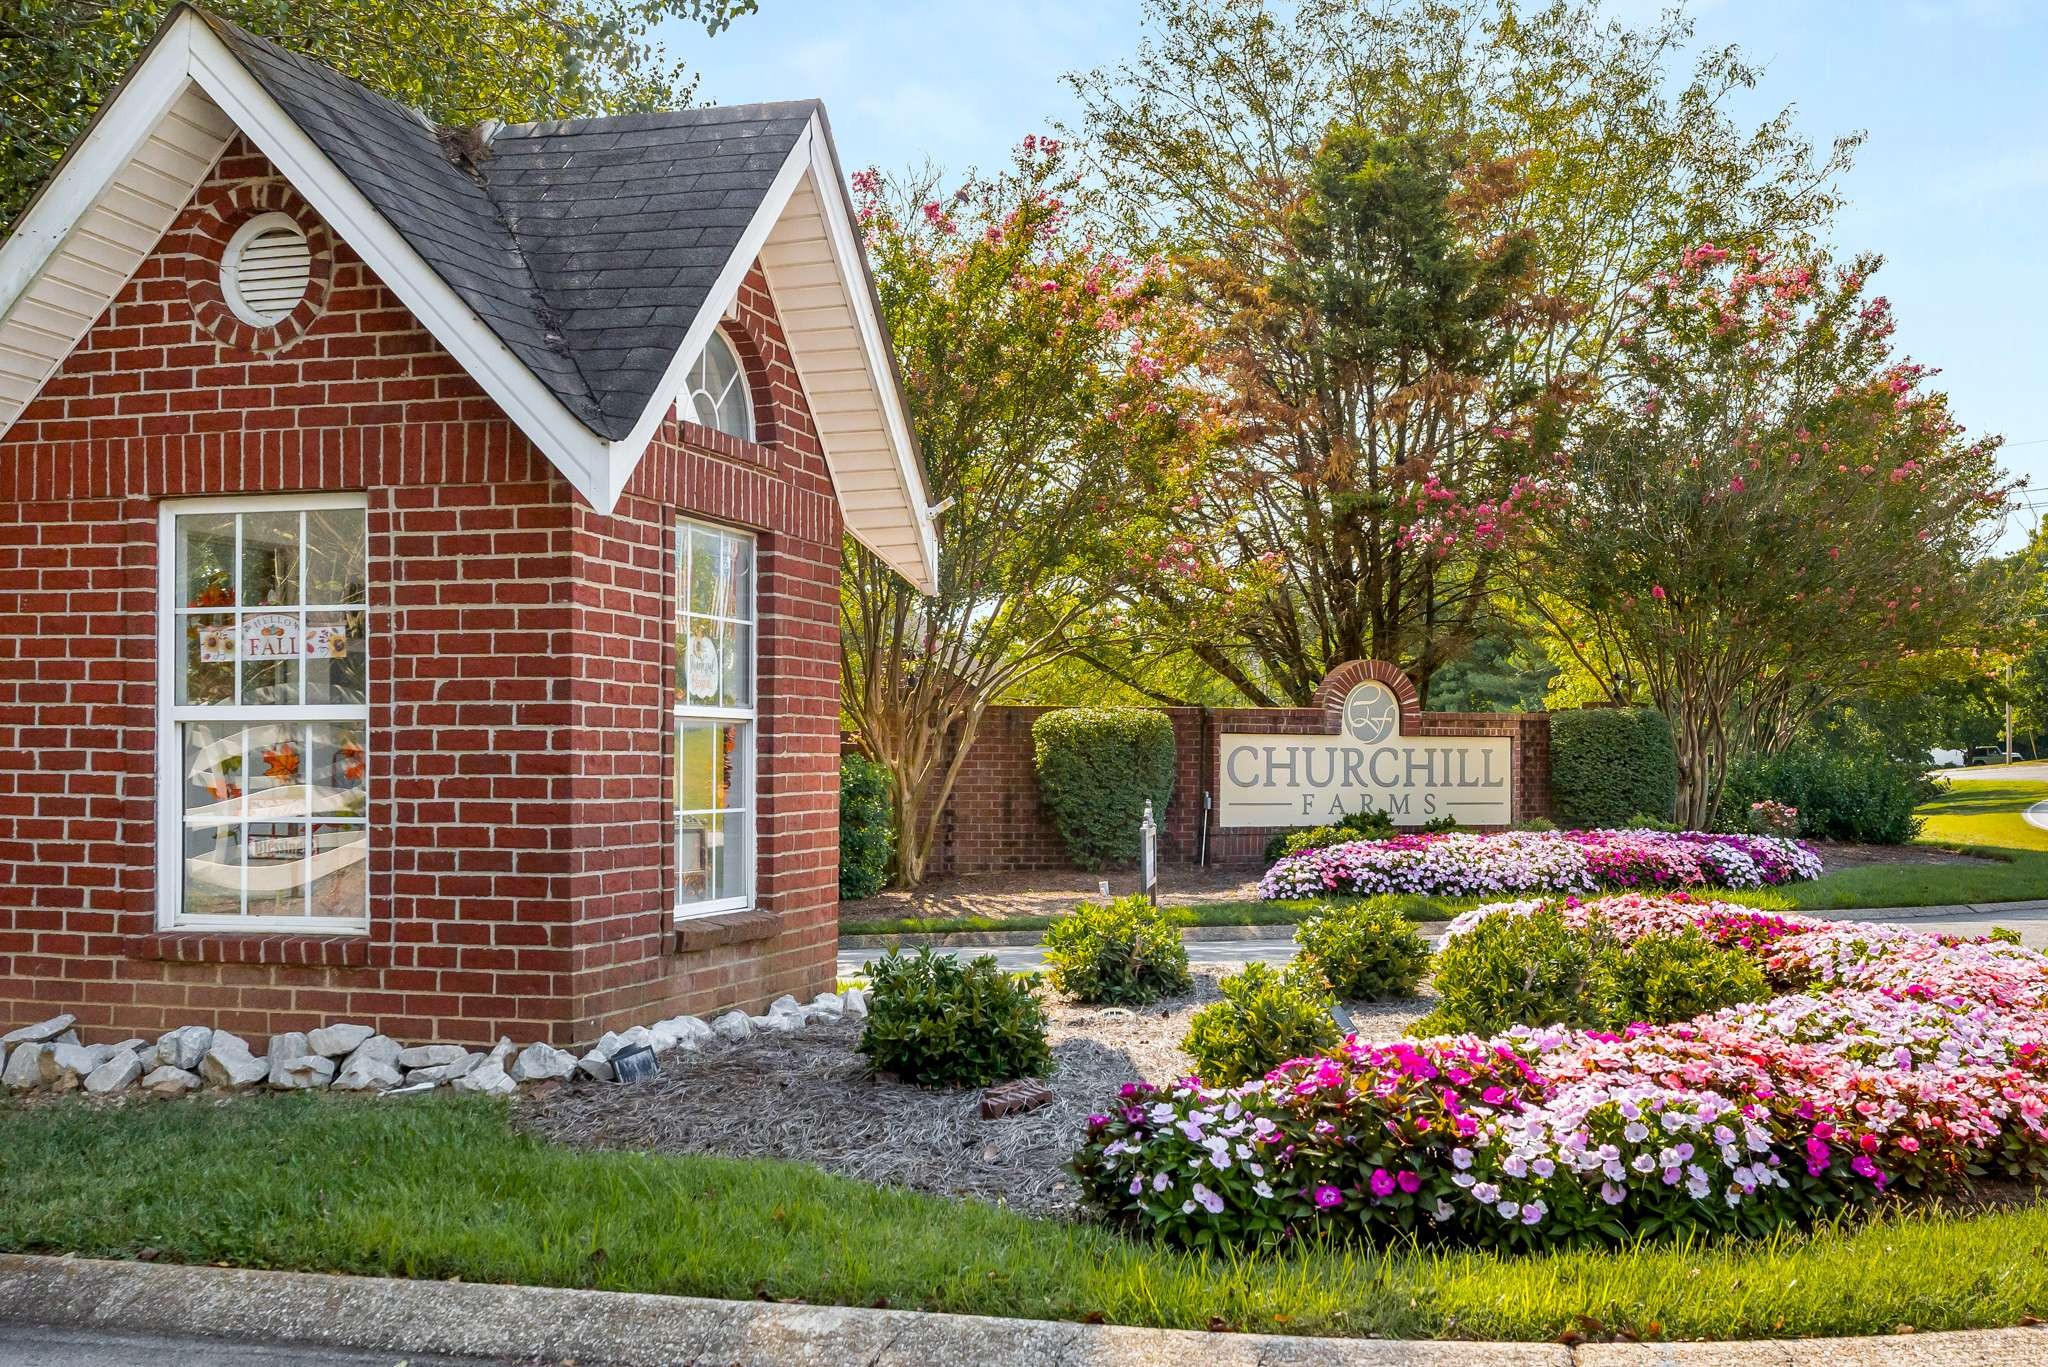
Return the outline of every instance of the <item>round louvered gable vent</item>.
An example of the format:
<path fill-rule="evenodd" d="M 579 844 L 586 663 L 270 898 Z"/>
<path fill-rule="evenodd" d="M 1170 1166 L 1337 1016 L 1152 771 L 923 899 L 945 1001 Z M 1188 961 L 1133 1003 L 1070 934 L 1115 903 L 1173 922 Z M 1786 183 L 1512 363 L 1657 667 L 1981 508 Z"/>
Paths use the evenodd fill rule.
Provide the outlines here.
<path fill-rule="evenodd" d="M 241 226 L 230 240 L 222 261 L 222 292 L 232 312 L 244 322 L 257 327 L 272 327 L 287 318 L 307 293 L 311 276 L 311 250 L 304 232 L 291 215 L 275 212 L 260 215 Z"/>

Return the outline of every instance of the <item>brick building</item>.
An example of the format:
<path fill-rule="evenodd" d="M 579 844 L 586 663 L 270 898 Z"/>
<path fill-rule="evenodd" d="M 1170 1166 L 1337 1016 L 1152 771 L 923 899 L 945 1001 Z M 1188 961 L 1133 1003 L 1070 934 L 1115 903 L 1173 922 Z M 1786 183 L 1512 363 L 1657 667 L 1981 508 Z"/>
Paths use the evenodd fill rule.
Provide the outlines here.
<path fill-rule="evenodd" d="M 926 588 L 937 557 L 920 471 L 822 109 L 810 101 L 451 131 L 195 9 L 179 9 L 0 249 L 0 1021 L 74 1011 L 86 1025 L 143 1033 L 195 1021 L 256 1035 L 346 1017 L 406 1038 L 587 1040 L 612 1026 L 830 988 L 836 936 L 837 587 L 842 529 Z"/>

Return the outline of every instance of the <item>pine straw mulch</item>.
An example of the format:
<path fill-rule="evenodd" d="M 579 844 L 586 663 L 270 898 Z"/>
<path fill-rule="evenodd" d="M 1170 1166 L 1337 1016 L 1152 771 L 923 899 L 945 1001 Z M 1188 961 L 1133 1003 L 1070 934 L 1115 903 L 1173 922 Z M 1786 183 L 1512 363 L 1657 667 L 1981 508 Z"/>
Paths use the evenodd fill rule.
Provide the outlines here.
<path fill-rule="evenodd" d="M 520 1123 L 552 1142 L 599 1148 L 798 1160 L 873 1184 L 986 1200 L 1036 1215 L 1067 1215 L 1078 1210 L 1079 1190 L 1064 1166 L 1081 1143 L 1087 1115 L 1114 1100 L 1118 1086 L 1133 1079 L 1169 1080 L 1189 1071 L 1179 1045 L 1193 1010 L 1219 997 L 1215 974 L 1196 973 L 1192 992 L 1137 1010 L 1081 1006 L 1047 997 L 1054 1067 L 1047 1083 L 1056 1099 L 1032 1112 L 985 1121 L 979 1114 L 980 1090 L 936 1091 L 873 1075 L 857 1052 L 859 1022 L 817 1022 L 791 1035 L 758 1034 L 736 1045 L 719 1039 L 699 1052 L 664 1054 L 660 1076 L 632 1087 L 579 1082 L 521 1104 Z M 1360 1035 L 1391 1039 L 1432 1006 L 1427 997 L 1351 1008 Z"/>

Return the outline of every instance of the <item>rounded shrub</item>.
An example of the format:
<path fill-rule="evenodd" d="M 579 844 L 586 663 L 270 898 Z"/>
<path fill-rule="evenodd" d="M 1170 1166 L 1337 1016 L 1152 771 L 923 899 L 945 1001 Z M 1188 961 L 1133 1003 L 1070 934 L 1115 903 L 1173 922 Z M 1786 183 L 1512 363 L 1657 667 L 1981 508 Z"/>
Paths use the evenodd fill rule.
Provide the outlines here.
<path fill-rule="evenodd" d="M 1463 1033 L 1491 1036 L 1518 1024 L 1589 1027 L 1599 1024 L 1592 990 L 1603 937 L 1569 924 L 1559 909 L 1548 907 L 1528 915 L 1489 915 L 1468 931 L 1447 940 L 1433 958 L 1433 980 L 1440 1004 L 1409 1032 L 1417 1036 Z"/>
<path fill-rule="evenodd" d="M 1043 942 L 1048 978 L 1056 991 L 1082 1002 L 1109 1005 L 1141 1005 L 1189 988 L 1191 982 L 1187 949 L 1179 931 L 1144 896 L 1133 894 L 1105 903 L 1083 903 L 1047 930 Z"/>
<path fill-rule="evenodd" d="M 1033 725 L 1034 761 L 1041 796 L 1076 866 L 1089 870 L 1132 861 L 1140 855 L 1139 825 L 1146 800 L 1152 801 L 1155 820 L 1163 822 L 1175 775 L 1175 743 L 1171 720 L 1161 711 L 1131 708 L 1065 708 L 1042 714 Z"/>
<path fill-rule="evenodd" d="M 1375 902 L 1335 902 L 1323 905 L 1297 926 L 1295 938 L 1303 957 L 1317 967 L 1339 999 L 1373 1001 L 1413 994 L 1429 960 L 1429 948 L 1412 924 L 1394 908 Z"/>
<path fill-rule="evenodd" d="M 1730 1005 L 1766 1001 L 1773 993 L 1762 969 L 1753 957 L 1738 950 L 1720 947 L 1696 930 L 1644 936 L 1622 949 L 1604 951 L 1594 977 L 1595 1010 L 1604 1029 L 1619 1030 L 1638 1022 L 1656 1024 L 1683 1021 Z"/>
<path fill-rule="evenodd" d="M 856 753 L 842 757 L 840 772 L 839 827 L 839 895 L 842 900 L 857 900 L 875 895 L 885 887 L 896 841 L 890 774 L 885 767 Z"/>
<path fill-rule="evenodd" d="M 1382 840 L 1395 836 L 1396 828 L 1389 814 L 1377 810 L 1365 810 L 1348 815 L 1336 823 L 1276 833 L 1269 838 L 1265 847 L 1265 860 L 1270 864 L 1287 855 L 1359 840 Z"/>
<path fill-rule="evenodd" d="M 1648 708 L 1600 708 L 1558 712 L 1551 716 L 1550 758 L 1552 791 L 1559 823 L 1568 828 L 1588 829 L 1620 827 L 1639 812 L 1668 822 L 1676 808 L 1677 764 L 1669 724 L 1659 712 Z"/>
<path fill-rule="evenodd" d="M 1732 764 L 1725 780 L 1716 824 L 1724 829 L 1749 829 L 1751 808 L 1765 801 L 1797 809 L 1799 834 L 1812 838 L 1880 844 L 1908 843 L 1918 835 L 1922 822 L 1914 810 L 1941 791 L 1939 782 L 1928 778 L 1918 763 L 1904 761 L 1875 748 L 1846 743 L 1827 744 L 1808 741 L 1771 756 L 1754 757 Z"/>
<path fill-rule="evenodd" d="M 1193 1062 L 1196 1075 L 1211 1086 L 1233 1086 L 1265 1074 L 1292 1059 L 1317 1053 L 1336 1044 L 1341 1038 L 1332 1013 L 1336 1002 L 1315 966 L 1296 961 L 1281 969 L 1256 961 L 1220 981 L 1223 998 L 1194 1012 L 1182 1046 Z"/>
<path fill-rule="evenodd" d="M 875 1069 L 921 1085 L 974 1087 L 1026 1076 L 1045 1076 L 1051 1065 L 1046 1016 L 1029 983 L 1004 972 L 991 955 L 966 963 L 924 947 L 911 957 L 894 952 L 870 965 L 869 1016 L 858 1047 Z"/>

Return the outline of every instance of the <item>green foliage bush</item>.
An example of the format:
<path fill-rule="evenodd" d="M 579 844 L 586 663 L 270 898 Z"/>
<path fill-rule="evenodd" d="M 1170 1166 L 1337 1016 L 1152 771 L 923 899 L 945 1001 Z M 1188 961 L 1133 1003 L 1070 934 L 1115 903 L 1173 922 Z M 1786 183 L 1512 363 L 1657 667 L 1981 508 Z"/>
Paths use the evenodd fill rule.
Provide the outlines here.
<path fill-rule="evenodd" d="M 1132 894 L 1106 904 L 1084 903 L 1046 931 L 1043 942 L 1048 978 L 1057 992 L 1083 1002 L 1110 1005 L 1141 1005 L 1190 987 L 1188 951 L 1179 931 L 1142 895 Z"/>
<path fill-rule="evenodd" d="M 911 957 L 895 952 L 871 964 L 870 1013 L 858 1047 L 876 1069 L 922 1085 L 975 1087 L 1026 1076 L 1044 1076 L 1051 1066 L 1046 1017 L 1029 984 L 1003 971 L 991 955 L 966 963 L 924 947 Z"/>
<path fill-rule="evenodd" d="M 1736 950 L 1719 947 L 1694 929 L 1681 934 L 1647 936 L 1620 950 L 1602 954 L 1595 989 L 1598 1016 L 1604 1028 L 1619 1030 L 1634 1022 L 1661 1023 L 1681 1021 L 1734 1004 L 1768 1000 L 1772 990 L 1755 958 Z"/>
<path fill-rule="evenodd" d="M 1394 908 L 1365 901 L 1327 903 L 1297 926 L 1295 938 L 1303 957 L 1319 969 L 1336 995 L 1343 1000 L 1368 1001 L 1412 995 L 1428 963 L 1429 948 L 1410 922 Z"/>
<path fill-rule="evenodd" d="M 1600 708 L 1560 712 L 1552 715 L 1550 748 L 1552 788 L 1558 822 L 1567 828 L 1588 829 L 1619 826 L 1637 812 L 1668 821 L 1676 810 L 1677 764 L 1669 724 L 1661 714 L 1650 708 Z"/>
<path fill-rule="evenodd" d="M 1211 1085 L 1232 1086 L 1260 1076 L 1294 1058 L 1307 1056 L 1335 1045 L 1341 1037 L 1332 1014 L 1335 1002 L 1322 975 L 1313 966 L 1296 961 L 1281 969 L 1255 961 L 1219 983 L 1224 998 L 1195 1012 L 1182 1045 L 1193 1061 L 1196 1075 Z"/>
<path fill-rule="evenodd" d="M 1087 870 L 1132 861 L 1140 855 L 1139 825 L 1146 800 L 1152 801 L 1156 821 L 1163 822 L 1174 782 L 1175 746 L 1171 721 L 1160 711 L 1131 708 L 1065 708 L 1043 714 L 1033 725 L 1035 767 L 1041 796 L 1076 865 Z"/>
<path fill-rule="evenodd" d="M 1901 760 L 1875 747 L 1860 746 L 1839 736 L 1826 741 L 1804 740 L 1775 755 L 1749 758 L 1731 765 L 1724 785 L 1716 824 L 1725 829 L 1746 830 L 1751 804 L 1767 800 L 1798 808 L 1800 833 L 1805 837 L 1879 844 L 1907 843 L 1918 835 L 1922 824 L 1914 809 L 1941 792 L 1941 784 L 1926 777 L 1922 764 Z"/>
<path fill-rule="evenodd" d="M 861 755 L 850 754 L 842 758 L 840 773 L 839 835 L 839 895 L 842 900 L 857 900 L 875 895 L 886 885 L 889 865 L 895 849 L 896 837 L 889 770 Z"/>
<path fill-rule="evenodd" d="M 1592 990 L 1597 946 L 1595 937 L 1568 924 L 1557 909 L 1546 909 L 1526 916 L 1502 914 L 1489 915 L 1467 932 L 1445 942 L 1434 957 L 1433 970 L 1438 1006 L 1410 1030 L 1415 1035 L 1462 1033 L 1493 1035 L 1517 1023 L 1586 1027 L 1595 1025 Z"/>
<path fill-rule="evenodd" d="M 1321 848 L 1358 840 L 1379 840 L 1391 838 L 1397 832 L 1390 814 L 1376 810 L 1363 810 L 1346 816 L 1337 823 L 1274 833 L 1265 846 L 1265 862 L 1270 864 L 1282 857 L 1308 849 Z"/>
<path fill-rule="evenodd" d="M 1489 1037 L 1517 1025 L 1541 1026 L 1553 1024 L 1618 1031 L 1630 1024 L 1681 1021 L 1728 1005 L 1767 1000 L 1772 990 L 1755 961 L 1739 950 L 1719 948 L 1697 931 L 1644 937 L 1624 946 L 1598 924 L 1574 926 L 1555 908 L 1527 915 L 1493 914 L 1437 952 L 1433 967 L 1439 1007 L 1409 1031 L 1415 1035 L 1468 1032 Z"/>
<path fill-rule="evenodd" d="M 1659 817 L 1639 811 L 1632 814 L 1620 824 L 1623 828 L 1675 833 L 1683 829 L 1680 824 L 1666 817 Z"/>

